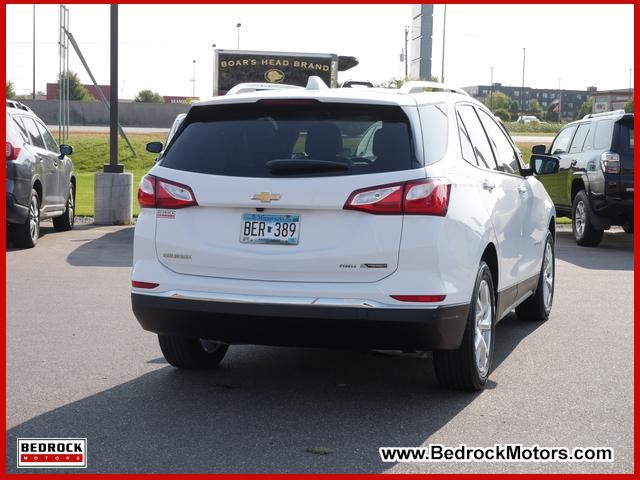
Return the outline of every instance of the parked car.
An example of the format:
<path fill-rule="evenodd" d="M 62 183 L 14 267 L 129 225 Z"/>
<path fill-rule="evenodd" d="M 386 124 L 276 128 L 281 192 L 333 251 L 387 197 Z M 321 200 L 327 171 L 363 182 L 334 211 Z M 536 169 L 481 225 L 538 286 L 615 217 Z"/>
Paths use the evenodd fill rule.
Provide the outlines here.
<path fill-rule="evenodd" d="M 16 246 L 28 248 L 35 246 L 39 236 L 41 219 L 52 218 L 55 230 L 60 231 L 71 230 L 74 225 L 75 188 L 76 184 L 72 161 L 68 157 L 72 152 L 72 147 L 64 144 L 59 146 L 43 122 L 26 106 L 17 101 L 6 100 L 6 199 L 7 227 L 11 238 Z"/>
<path fill-rule="evenodd" d="M 614 225 L 621 225 L 627 233 L 633 233 L 634 187 L 634 114 L 617 111 L 586 115 L 583 119 L 567 124 L 556 136 L 548 151 L 543 145 L 533 146 L 533 153 L 547 154 L 559 161 L 559 171 L 550 175 L 544 175 L 541 179 L 552 199 L 559 214 L 573 218 L 573 234 L 576 242 L 583 246 L 596 246 L 600 243 L 604 231 Z"/>
<path fill-rule="evenodd" d="M 532 123 L 540 123 L 540 120 L 535 116 L 529 115 L 525 115 L 523 116 L 519 116 L 517 120 L 517 123 L 521 123 L 525 124 Z"/>
<path fill-rule="evenodd" d="M 251 344 L 434 351 L 435 372 L 442 386 L 475 391 L 484 387 L 492 365 L 495 324 L 514 310 L 527 320 L 546 321 L 553 301 L 555 212 L 552 202 L 531 169 L 526 169 L 510 137 L 486 108 L 463 91 L 444 86 L 437 92 L 423 92 L 432 82 L 408 82 L 400 90 L 328 89 L 312 76 L 308 89 L 271 91 L 217 98 L 193 104 L 175 138 L 140 184 L 138 197 L 141 208 L 135 230 L 132 281 L 132 308 L 142 328 L 157 333 L 162 352 L 171 365 L 185 369 L 214 367 L 221 361 L 230 344 Z M 533 169 L 553 169 L 558 160 L 540 158 Z M 152 152 L 164 150 L 157 142 L 147 145 Z"/>
<path fill-rule="evenodd" d="M 164 145 L 168 145 L 186 116 L 186 113 L 181 113 L 176 116 L 168 134 Z"/>

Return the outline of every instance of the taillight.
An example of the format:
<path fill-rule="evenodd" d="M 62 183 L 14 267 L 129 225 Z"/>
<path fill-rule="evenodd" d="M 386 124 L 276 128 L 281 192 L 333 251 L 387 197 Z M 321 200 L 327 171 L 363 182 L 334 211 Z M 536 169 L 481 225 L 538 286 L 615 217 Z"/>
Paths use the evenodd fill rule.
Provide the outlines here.
<path fill-rule="evenodd" d="M 620 158 L 617 153 L 609 152 L 604 152 L 601 156 L 601 167 L 604 173 L 615 174 L 620 174 Z"/>
<path fill-rule="evenodd" d="M 17 160 L 18 157 L 21 149 L 20 148 L 15 146 L 10 142 L 6 142 L 6 160 L 9 161 Z"/>
<path fill-rule="evenodd" d="M 189 186 L 151 175 L 145 175 L 141 180 L 138 191 L 138 200 L 141 208 L 156 208 L 179 209 L 198 205 L 192 190 Z"/>
<path fill-rule="evenodd" d="M 445 179 L 434 178 L 415 180 L 394 184 L 384 185 L 356 190 L 350 195 L 343 209 L 357 210 L 375 214 L 397 214 L 446 216 L 450 195 L 451 184 Z"/>
<path fill-rule="evenodd" d="M 391 295 L 391 298 L 394 298 L 395 300 L 409 302 L 439 302 L 443 301 L 446 297 L 446 295 Z"/>

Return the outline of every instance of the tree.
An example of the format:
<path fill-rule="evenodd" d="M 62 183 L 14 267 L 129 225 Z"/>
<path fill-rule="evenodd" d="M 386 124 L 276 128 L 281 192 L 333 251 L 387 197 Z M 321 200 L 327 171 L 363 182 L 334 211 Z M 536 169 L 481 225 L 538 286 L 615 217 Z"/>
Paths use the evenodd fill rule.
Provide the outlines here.
<path fill-rule="evenodd" d="M 498 110 L 508 110 L 513 100 L 507 95 L 501 92 L 493 92 L 487 96 L 484 103 L 494 113 Z"/>
<path fill-rule="evenodd" d="M 625 104 L 624 108 L 625 112 L 630 113 L 634 113 L 634 101 L 633 97 Z"/>
<path fill-rule="evenodd" d="M 135 97 L 134 101 L 140 103 L 164 103 L 163 97 L 156 92 L 149 89 L 145 89 L 138 92 L 137 96 Z"/>
<path fill-rule="evenodd" d="M 515 121 L 518 118 L 520 110 L 520 105 L 518 101 L 514 100 L 512 100 L 510 105 L 509 107 L 509 111 L 511 115 L 511 119 Z"/>
<path fill-rule="evenodd" d="M 96 100 L 95 99 L 84 86 L 81 82 L 76 72 L 69 71 L 68 70 L 66 78 L 68 80 L 69 90 L 69 100 L 90 101 Z M 61 82 L 60 81 L 65 78 L 61 73 L 58 77 L 58 85 L 60 86 Z M 59 99 L 59 93 L 58 96 Z"/>
<path fill-rule="evenodd" d="M 581 118 L 588 114 L 592 113 L 593 107 L 593 102 L 592 98 L 590 98 L 582 104 L 578 112 L 578 117 Z"/>
<path fill-rule="evenodd" d="M 528 102 L 528 113 L 529 113 L 539 118 L 541 117 L 543 110 L 539 103 L 537 99 L 530 99 Z"/>
<path fill-rule="evenodd" d="M 14 99 L 16 95 L 13 82 L 11 81 L 7 81 L 6 84 L 6 98 L 9 99 Z"/>
<path fill-rule="evenodd" d="M 507 122 L 510 120 L 510 116 L 509 112 L 505 109 L 500 108 L 502 109 L 499 109 L 495 110 L 494 115 L 501 119 L 503 122 Z"/>

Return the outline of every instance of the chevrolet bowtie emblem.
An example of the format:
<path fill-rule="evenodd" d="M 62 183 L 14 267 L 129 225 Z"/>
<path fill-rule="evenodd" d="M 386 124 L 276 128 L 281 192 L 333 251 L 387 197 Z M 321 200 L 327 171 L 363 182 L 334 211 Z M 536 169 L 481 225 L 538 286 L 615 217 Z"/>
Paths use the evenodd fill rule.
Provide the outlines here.
<path fill-rule="evenodd" d="M 276 201 L 280 199 L 281 198 L 281 194 L 277 193 L 266 192 L 262 192 L 257 194 L 253 194 L 252 200 L 258 200 L 262 203 L 269 203 L 272 201 Z"/>

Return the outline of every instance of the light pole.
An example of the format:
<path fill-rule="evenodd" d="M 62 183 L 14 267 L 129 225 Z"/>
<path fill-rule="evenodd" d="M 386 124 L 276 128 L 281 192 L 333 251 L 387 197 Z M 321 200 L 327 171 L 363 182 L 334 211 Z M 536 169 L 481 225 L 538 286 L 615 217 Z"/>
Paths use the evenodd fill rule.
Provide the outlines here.
<path fill-rule="evenodd" d="M 215 51 L 216 45 L 214 42 L 211 46 L 213 51 L 213 57 L 212 70 L 213 74 L 212 85 L 213 91 L 212 95 L 216 97 L 216 86 L 215 88 L 216 83 L 215 78 L 216 72 Z"/>
<path fill-rule="evenodd" d="M 494 85 L 493 76 L 494 68 L 492 65 L 490 68 L 490 87 L 489 92 L 491 97 L 493 93 L 493 83 Z"/>
<path fill-rule="evenodd" d="M 558 120 L 561 124 L 562 120 L 562 99 L 561 82 L 561 78 L 559 78 L 558 81 L 559 101 L 559 106 L 558 104 L 559 111 L 558 109 L 559 114 L 558 116 Z"/>
<path fill-rule="evenodd" d="M 192 97 L 195 97 L 196 76 L 196 59 L 193 59 L 192 64 L 193 62 L 193 66 L 192 83 Z"/>
<path fill-rule="evenodd" d="M 405 25 L 404 34 L 404 52 L 405 74 L 405 82 L 408 78 L 408 39 L 409 27 Z"/>
<path fill-rule="evenodd" d="M 633 86 L 632 75 L 632 68 L 630 68 L 629 71 L 629 90 L 631 90 Z"/>
<path fill-rule="evenodd" d="M 33 67 L 32 71 L 33 75 L 32 84 L 32 100 L 35 100 L 36 96 L 35 78 L 36 74 L 36 6 L 34 3 L 33 8 Z"/>
<path fill-rule="evenodd" d="M 444 77 L 445 55 L 445 50 L 446 28 L 446 20 L 447 6 L 445 3 L 444 7 L 443 22 L 443 26 L 442 49 L 441 72 L 441 83 L 444 83 Z"/>
<path fill-rule="evenodd" d="M 523 62 L 522 79 L 521 100 L 521 120 L 524 122 L 523 118 L 524 114 L 524 96 L 525 74 L 525 68 L 526 52 L 526 48 L 523 47 Z"/>
<path fill-rule="evenodd" d="M 240 31 L 241 23 L 237 23 L 236 28 L 237 26 L 237 48 L 239 51 L 240 47 Z"/>

